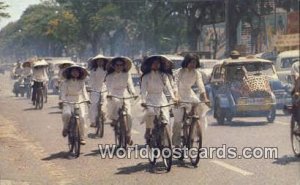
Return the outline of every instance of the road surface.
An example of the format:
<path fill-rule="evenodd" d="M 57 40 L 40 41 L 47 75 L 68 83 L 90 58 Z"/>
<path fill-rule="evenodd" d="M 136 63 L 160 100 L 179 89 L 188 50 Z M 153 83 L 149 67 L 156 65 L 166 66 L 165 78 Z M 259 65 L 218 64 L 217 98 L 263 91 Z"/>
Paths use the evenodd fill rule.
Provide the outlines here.
<path fill-rule="evenodd" d="M 265 147 L 274 147 L 277 151 L 277 157 L 268 159 L 251 157 L 250 159 L 240 158 L 231 159 L 222 155 L 218 157 L 214 154 L 211 158 L 201 159 L 198 168 L 191 167 L 188 160 L 182 162 L 174 160 L 171 172 L 167 173 L 160 168 L 161 163 L 156 167 L 151 167 L 147 159 L 135 158 L 128 159 L 108 158 L 104 159 L 100 157 L 99 145 L 106 144 L 114 144 L 113 131 L 109 125 L 105 125 L 105 134 L 103 139 L 91 138 L 93 129 L 88 128 L 89 137 L 86 145 L 82 147 L 80 158 L 70 160 L 67 156 L 67 140 L 61 136 L 62 123 L 60 111 L 57 107 L 58 97 L 54 95 L 49 95 L 48 101 L 43 110 L 35 110 L 27 98 L 15 98 L 11 92 L 12 83 L 7 74 L 0 76 L 1 80 L 0 89 L 0 184 L 84 184 L 141 184 L 145 185 L 160 184 L 207 184 L 211 185 L 228 184 L 279 184 L 300 185 L 300 159 L 295 158 L 292 152 L 289 135 L 289 116 L 285 116 L 278 110 L 275 123 L 271 124 L 267 123 L 265 118 L 235 118 L 232 123 L 222 126 L 218 125 L 211 115 L 208 115 L 208 124 L 204 131 L 204 147 L 235 147 L 240 155 L 244 147 L 254 147 L 258 150 Z M 133 108 L 134 121 L 133 130 L 133 136 L 134 144 L 137 144 L 139 149 L 143 148 L 145 142 L 143 138 L 145 124 L 140 126 L 142 111 L 138 103 Z"/>

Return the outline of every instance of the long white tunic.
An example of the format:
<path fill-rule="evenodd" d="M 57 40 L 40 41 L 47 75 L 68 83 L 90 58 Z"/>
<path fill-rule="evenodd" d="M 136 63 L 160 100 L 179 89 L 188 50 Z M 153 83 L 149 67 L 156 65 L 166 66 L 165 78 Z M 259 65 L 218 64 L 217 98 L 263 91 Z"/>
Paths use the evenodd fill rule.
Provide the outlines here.
<path fill-rule="evenodd" d="M 157 71 L 152 71 L 148 74 L 144 75 L 141 84 L 141 90 L 142 102 L 144 103 L 156 105 L 164 105 L 168 104 L 168 102 L 166 96 L 164 92 L 164 88 L 168 90 L 170 95 L 173 99 L 175 98 L 174 93 L 167 75 Z M 159 109 L 153 108 L 148 108 L 142 122 L 146 121 L 146 127 L 149 128 L 153 128 L 153 122 L 154 116 L 159 114 Z M 162 108 L 163 117 L 167 120 L 165 121 L 169 121 L 169 107 L 164 107 L 166 108 Z"/>
<path fill-rule="evenodd" d="M 99 68 L 99 67 L 94 71 L 95 70 L 90 71 L 90 75 L 89 84 L 92 89 L 96 91 L 101 91 L 103 86 L 103 83 L 105 79 L 106 73 L 107 72 L 102 69 L 104 68 Z"/>
<path fill-rule="evenodd" d="M 32 71 L 31 67 L 24 67 L 23 70 L 23 74 L 21 74 L 25 77 L 32 75 Z"/>
<path fill-rule="evenodd" d="M 131 75 L 130 73 L 126 73 L 122 72 L 118 73 L 114 72 L 106 76 L 106 84 L 108 92 L 108 94 L 120 97 L 127 97 L 129 96 L 129 92 L 132 94 L 136 94 Z M 115 120 L 118 118 L 118 110 L 122 105 L 122 101 L 121 101 L 114 98 L 112 100 L 108 100 L 107 105 L 107 109 L 109 118 Z M 128 115 L 131 117 L 131 113 L 130 100 L 126 100 L 125 103 L 125 107 L 126 105 Z"/>
<path fill-rule="evenodd" d="M 38 68 L 33 68 L 33 79 L 34 81 L 38 81 L 47 82 L 49 80 L 47 72 L 47 68 L 45 67 L 41 68 L 36 69 Z"/>
<path fill-rule="evenodd" d="M 195 83 L 198 88 L 200 94 L 203 93 L 205 93 L 205 89 L 201 73 L 196 69 L 190 71 L 186 68 L 181 68 L 176 75 L 176 85 L 178 94 L 181 101 L 186 101 L 199 102 L 199 98 L 196 95 L 192 89 L 192 87 Z"/>
<path fill-rule="evenodd" d="M 13 74 L 18 75 L 20 75 L 21 76 L 23 72 L 23 68 L 21 67 L 15 67 L 13 71 Z"/>
<path fill-rule="evenodd" d="M 105 72 L 101 67 L 100 69 L 99 67 L 95 70 L 90 71 L 89 85 L 91 88 L 91 89 L 99 92 L 103 91 L 103 86 L 106 74 L 106 70 Z M 98 112 L 98 103 L 100 96 L 100 94 L 96 92 L 91 92 L 90 97 L 91 101 L 90 112 L 90 121 L 93 123 L 95 123 Z M 101 99 L 102 103 L 106 102 L 104 96 L 104 94 L 101 94 Z M 104 111 L 104 107 L 106 106 L 102 106 L 102 111 Z"/>

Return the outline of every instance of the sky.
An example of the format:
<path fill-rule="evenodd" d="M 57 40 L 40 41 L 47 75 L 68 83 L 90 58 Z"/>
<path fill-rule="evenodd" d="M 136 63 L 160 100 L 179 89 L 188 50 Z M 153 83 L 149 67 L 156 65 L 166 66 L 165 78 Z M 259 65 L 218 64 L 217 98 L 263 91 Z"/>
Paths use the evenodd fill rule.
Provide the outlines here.
<path fill-rule="evenodd" d="M 9 13 L 11 17 L 9 18 L 0 19 L 0 29 L 2 28 L 10 22 L 18 20 L 22 14 L 25 9 L 30 5 L 36 4 L 40 3 L 40 0 L 0 0 L 6 3 L 5 4 L 9 5 L 11 7 L 9 7 L 4 11 L 8 13 Z"/>

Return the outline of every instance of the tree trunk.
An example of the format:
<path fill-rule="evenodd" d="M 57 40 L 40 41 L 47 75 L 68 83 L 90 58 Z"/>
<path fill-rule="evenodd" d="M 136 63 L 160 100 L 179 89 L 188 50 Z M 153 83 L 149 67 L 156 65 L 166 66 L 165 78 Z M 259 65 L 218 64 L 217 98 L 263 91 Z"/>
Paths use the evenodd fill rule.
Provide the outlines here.
<path fill-rule="evenodd" d="M 213 53 L 213 59 L 216 59 L 216 56 L 218 48 L 218 37 L 216 29 L 215 24 L 213 24 L 214 35 L 215 39 L 214 37 Z"/>

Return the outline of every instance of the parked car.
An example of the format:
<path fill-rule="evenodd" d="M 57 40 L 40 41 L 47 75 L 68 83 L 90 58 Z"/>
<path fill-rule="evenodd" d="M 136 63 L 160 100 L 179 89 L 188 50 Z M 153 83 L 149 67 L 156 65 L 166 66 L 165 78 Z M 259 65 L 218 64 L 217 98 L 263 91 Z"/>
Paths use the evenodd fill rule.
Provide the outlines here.
<path fill-rule="evenodd" d="M 277 56 L 275 64 L 277 71 L 279 79 L 284 82 L 291 83 L 292 83 L 291 74 L 291 67 L 294 62 L 298 59 L 299 61 L 300 55 L 300 50 L 292 50 L 290 51 L 286 51 L 282 52 Z"/>

